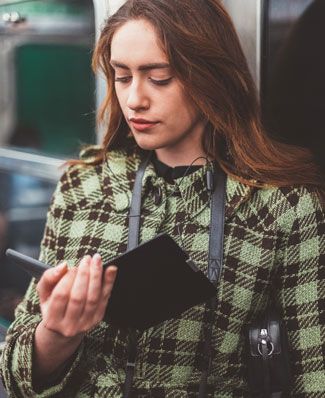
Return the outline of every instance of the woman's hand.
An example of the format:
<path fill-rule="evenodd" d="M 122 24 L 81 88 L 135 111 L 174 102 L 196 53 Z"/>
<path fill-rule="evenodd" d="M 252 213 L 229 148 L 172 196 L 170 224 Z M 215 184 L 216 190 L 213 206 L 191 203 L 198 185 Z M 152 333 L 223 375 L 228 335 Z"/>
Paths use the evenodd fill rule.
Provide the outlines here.
<path fill-rule="evenodd" d="M 68 270 L 66 262 L 45 272 L 37 285 L 43 319 L 36 329 L 34 340 L 33 363 L 33 381 L 37 383 L 47 377 L 57 373 L 61 374 L 73 356 L 81 342 L 85 333 L 97 325 L 103 318 L 108 300 L 112 290 L 117 271 L 117 267 L 111 266 L 103 273 L 101 257 L 97 254 L 91 258 L 89 255 L 82 259 L 78 267 Z"/>
<path fill-rule="evenodd" d="M 108 267 L 103 274 L 102 260 L 99 254 L 95 254 L 93 257 L 87 256 L 82 259 L 79 266 L 68 270 L 65 262 L 57 267 L 46 271 L 38 283 L 37 287 L 43 319 L 42 323 L 44 327 L 65 337 L 74 337 L 80 334 L 83 334 L 93 328 L 103 319 L 108 300 L 112 290 L 117 271 L 117 268 L 113 266 Z"/>

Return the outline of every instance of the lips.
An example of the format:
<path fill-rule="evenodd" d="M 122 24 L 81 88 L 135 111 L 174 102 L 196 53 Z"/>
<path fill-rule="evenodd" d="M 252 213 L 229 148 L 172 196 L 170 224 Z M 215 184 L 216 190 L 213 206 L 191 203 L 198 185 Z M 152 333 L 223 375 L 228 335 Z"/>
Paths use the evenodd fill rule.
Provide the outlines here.
<path fill-rule="evenodd" d="M 130 121 L 135 129 L 139 131 L 144 131 L 153 127 L 159 123 L 160 122 L 156 122 L 145 119 L 139 118 L 131 118 Z"/>

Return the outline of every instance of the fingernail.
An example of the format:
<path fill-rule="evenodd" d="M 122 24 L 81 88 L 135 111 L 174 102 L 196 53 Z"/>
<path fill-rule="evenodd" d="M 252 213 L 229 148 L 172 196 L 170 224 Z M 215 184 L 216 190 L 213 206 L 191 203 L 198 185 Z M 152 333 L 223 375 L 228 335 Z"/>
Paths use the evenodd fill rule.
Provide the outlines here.
<path fill-rule="evenodd" d="M 97 262 L 101 260 L 101 255 L 99 253 L 95 253 L 94 257 L 93 255 L 93 260 L 95 260 Z"/>
<path fill-rule="evenodd" d="M 91 259 L 91 256 L 90 255 L 86 255 L 83 259 L 86 264 L 90 264 L 89 263 Z"/>
<path fill-rule="evenodd" d="M 67 265 L 66 262 L 64 262 L 62 263 L 57 266 L 56 266 L 54 270 L 55 274 L 59 274 L 66 266 Z"/>

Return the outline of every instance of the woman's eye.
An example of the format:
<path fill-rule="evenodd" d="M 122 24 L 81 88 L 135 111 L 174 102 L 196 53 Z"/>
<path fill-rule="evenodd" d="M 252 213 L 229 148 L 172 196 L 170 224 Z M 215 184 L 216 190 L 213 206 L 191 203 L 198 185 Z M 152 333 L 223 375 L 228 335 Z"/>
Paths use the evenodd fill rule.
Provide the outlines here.
<path fill-rule="evenodd" d="M 150 77 L 149 78 L 148 80 L 155 85 L 164 86 L 164 85 L 168 85 L 171 81 L 173 77 L 171 77 L 167 79 L 154 79 Z M 131 81 L 132 77 L 133 76 L 125 76 L 123 77 L 117 77 L 115 78 L 115 82 L 125 83 L 129 83 Z"/>
<path fill-rule="evenodd" d="M 162 85 L 160 86 L 167 85 L 171 82 L 171 81 L 173 77 L 169 77 L 171 78 L 161 80 L 153 79 L 154 78 L 149 78 L 149 79 L 153 84 L 158 85 Z"/>
<path fill-rule="evenodd" d="M 127 76 L 123 77 L 117 77 L 115 78 L 115 82 L 128 83 L 130 81 L 131 77 L 130 76 Z"/>

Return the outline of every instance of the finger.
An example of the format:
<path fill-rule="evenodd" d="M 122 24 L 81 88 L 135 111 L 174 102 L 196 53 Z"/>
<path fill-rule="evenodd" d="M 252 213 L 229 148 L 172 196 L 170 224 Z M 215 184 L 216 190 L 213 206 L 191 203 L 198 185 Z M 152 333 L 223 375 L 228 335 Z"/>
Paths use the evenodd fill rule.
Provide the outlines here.
<path fill-rule="evenodd" d="M 70 293 L 72 287 L 77 273 L 77 268 L 72 268 L 67 272 L 54 288 L 48 303 L 46 316 L 44 317 L 45 322 L 55 327 L 63 321 L 67 306 L 69 301 Z"/>
<path fill-rule="evenodd" d="M 92 319 L 99 303 L 101 291 L 103 269 L 102 268 L 102 260 L 100 255 L 97 252 L 91 260 L 90 268 L 90 272 L 88 290 L 87 298 L 84 310 L 83 317 L 87 318 L 87 319 L 91 318 Z"/>
<path fill-rule="evenodd" d="M 88 290 L 91 257 L 86 255 L 81 261 L 79 265 L 76 277 L 70 293 L 69 303 L 68 303 L 65 315 L 66 321 L 69 323 L 74 323 L 76 324 L 80 322 L 80 318 L 83 312 L 86 301 Z"/>
<path fill-rule="evenodd" d="M 40 298 L 40 302 L 42 303 L 47 300 L 53 290 L 53 289 L 64 275 L 66 274 L 67 270 L 67 264 L 68 263 L 64 262 L 63 263 L 46 271 L 45 271 L 37 285 L 37 290 Z"/>
<path fill-rule="evenodd" d="M 116 277 L 117 273 L 117 267 L 113 265 L 110 265 L 106 270 L 104 276 L 101 294 L 100 302 L 98 308 L 98 312 L 100 319 L 101 320 L 104 314 L 107 304 L 109 298 L 111 294 Z"/>

